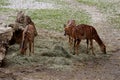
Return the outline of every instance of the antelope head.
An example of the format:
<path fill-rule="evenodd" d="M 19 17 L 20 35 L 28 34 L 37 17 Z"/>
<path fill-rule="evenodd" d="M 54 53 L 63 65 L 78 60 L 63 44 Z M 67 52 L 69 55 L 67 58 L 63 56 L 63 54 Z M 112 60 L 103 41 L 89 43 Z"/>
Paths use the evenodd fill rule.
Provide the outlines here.
<path fill-rule="evenodd" d="M 105 55 L 106 53 L 106 46 L 104 45 L 101 46 L 101 50 Z"/>

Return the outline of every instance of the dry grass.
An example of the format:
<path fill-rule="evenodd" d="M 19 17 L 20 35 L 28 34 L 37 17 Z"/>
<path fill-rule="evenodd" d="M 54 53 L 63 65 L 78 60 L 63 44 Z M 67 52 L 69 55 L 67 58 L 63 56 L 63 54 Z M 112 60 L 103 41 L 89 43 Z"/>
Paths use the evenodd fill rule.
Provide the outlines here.
<path fill-rule="evenodd" d="M 18 45 L 10 46 L 12 47 L 8 50 L 10 51 L 7 56 L 7 61 L 8 67 L 15 66 L 13 67 L 20 66 L 30 66 L 35 65 L 33 66 L 38 65 L 45 65 L 49 68 L 60 69 L 62 70 L 67 69 L 71 69 L 71 67 L 74 63 L 74 61 L 77 62 L 89 61 L 91 60 L 98 59 L 103 58 L 101 59 L 106 59 L 107 56 L 105 56 L 98 51 L 100 50 L 96 48 L 95 50 L 96 56 L 93 56 L 91 53 L 87 54 L 86 53 L 86 45 L 84 41 L 81 42 L 81 46 L 79 50 L 79 55 L 71 55 L 74 53 L 70 52 L 70 49 L 68 43 L 66 40 L 66 39 L 61 33 L 55 32 L 52 33 L 51 31 L 47 30 L 44 31 L 46 32 L 43 32 L 44 30 L 43 28 L 42 30 L 38 30 L 40 31 L 39 33 L 39 36 L 36 37 L 35 44 L 35 54 L 31 56 L 25 55 L 20 55 L 19 50 L 18 51 L 19 47 Z M 40 33 L 41 32 L 42 32 L 44 33 Z M 45 35 L 47 36 L 42 36 Z"/>

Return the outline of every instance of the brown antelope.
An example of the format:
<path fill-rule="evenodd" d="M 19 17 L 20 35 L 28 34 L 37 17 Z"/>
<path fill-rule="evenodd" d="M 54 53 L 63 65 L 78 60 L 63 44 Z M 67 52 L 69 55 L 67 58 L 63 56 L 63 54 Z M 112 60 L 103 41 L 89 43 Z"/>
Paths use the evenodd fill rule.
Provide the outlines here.
<path fill-rule="evenodd" d="M 70 46 L 71 48 L 74 38 L 72 35 L 73 34 L 72 31 L 74 27 L 75 29 L 76 25 L 75 20 L 68 20 L 67 25 L 64 24 L 64 29 L 65 33 L 64 34 L 65 36 L 68 35 L 69 39 Z M 88 40 L 88 38 L 86 44 L 87 42 L 87 54 L 88 52 L 88 42 L 89 44 Z M 76 44 L 76 43 L 75 42 L 75 44 Z"/>
<path fill-rule="evenodd" d="M 106 54 L 106 47 L 100 38 L 96 30 L 93 26 L 90 26 L 85 24 L 81 24 L 77 26 L 75 30 L 77 31 L 73 32 L 75 31 L 72 32 L 75 33 L 77 36 L 76 36 L 78 40 L 79 38 L 78 44 L 75 45 L 77 46 L 75 46 L 78 51 L 78 45 L 82 39 L 88 39 L 90 41 L 91 51 L 92 49 L 92 54 L 95 55 L 93 49 L 93 40 L 95 40 L 98 44 L 100 47 L 101 51 L 105 54 Z M 80 35 L 78 35 L 78 34 L 79 34 Z M 87 47 L 87 49 L 88 49 L 88 48 Z"/>
<path fill-rule="evenodd" d="M 34 55 L 34 43 L 35 33 L 35 29 L 33 25 L 29 24 L 30 25 L 27 25 L 23 31 L 22 36 L 21 48 L 20 49 L 21 54 L 25 54 L 27 49 L 28 44 L 29 42 L 29 55 L 31 55 L 31 51 Z"/>
<path fill-rule="evenodd" d="M 77 53 L 78 53 L 78 47 L 82 39 L 87 39 L 87 52 L 88 50 L 88 45 L 90 40 L 91 50 L 92 48 L 92 52 L 95 56 L 93 49 L 93 39 L 98 43 L 100 47 L 102 52 L 105 53 L 106 53 L 106 47 L 98 35 L 97 32 L 94 27 L 84 24 L 80 24 L 80 25 L 74 27 L 70 27 L 70 26 L 65 27 L 65 32 L 68 36 L 71 32 L 71 35 L 70 35 L 74 40 L 74 54 Z"/>
<path fill-rule="evenodd" d="M 20 52 L 23 54 L 26 52 L 27 48 L 27 44 L 29 43 L 29 50 L 31 54 L 31 49 L 33 54 L 34 52 L 34 37 L 38 35 L 37 30 L 36 30 L 34 22 L 33 22 L 29 16 L 23 14 L 25 13 L 23 11 L 19 11 L 21 12 L 18 12 L 16 19 L 16 23 L 24 25 L 23 26 L 23 28 L 20 28 L 23 30 L 22 35 L 22 39 Z"/>

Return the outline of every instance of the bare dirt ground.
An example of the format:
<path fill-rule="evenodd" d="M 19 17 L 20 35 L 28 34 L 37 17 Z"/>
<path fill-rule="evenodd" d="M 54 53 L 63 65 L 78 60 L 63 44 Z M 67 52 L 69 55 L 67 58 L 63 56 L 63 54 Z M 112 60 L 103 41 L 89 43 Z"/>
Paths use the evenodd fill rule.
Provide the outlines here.
<path fill-rule="evenodd" d="M 40 65 L 25 67 L 20 67 L 14 68 L 16 67 L 5 68 L 1 68 L 0 71 L 0 80 L 119 80 L 120 78 L 120 39 L 120 31 L 116 29 L 113 28 L 115 27 L 109 27 L 111 26 L 107 23 L 106 16 L 106 15 L 101 13 L 96 7 L 92 6 L 90 6 L 82 4 L 79 3 L 74 0 L 66 0 L 70 5 L 70 7 L 76 7 L 77 9 L 81 8 L 86 11 L 90 15 L 92 19 L 91 24 L 92 25 L 96 28 L 101 38 L 104 42 L 106 44 L 107 50 L 107 55 L 105 56 L 109 56 L 104 59 L 102 58 L 98 58 L 86 61 L 80 62 L 76 61 L 75 63 L 74 60 L 72 66 L 71 64 L 71 69 L 65 70 L 50 69 L 45 65 Z M 62 34 L 57 32 L 51 32 L 47 30 L 41 29 L 37 31 L 40 33 L 42 33 L 49 38 L 49 36 L 54 37 L 59 36 L 62 40 L 66 39 L 60 36 L 64 34 Z M 40 34 L 39 33 L 39 37 L 45 38 Z M 53 35 L 56 34 L 58 35 Z"/>

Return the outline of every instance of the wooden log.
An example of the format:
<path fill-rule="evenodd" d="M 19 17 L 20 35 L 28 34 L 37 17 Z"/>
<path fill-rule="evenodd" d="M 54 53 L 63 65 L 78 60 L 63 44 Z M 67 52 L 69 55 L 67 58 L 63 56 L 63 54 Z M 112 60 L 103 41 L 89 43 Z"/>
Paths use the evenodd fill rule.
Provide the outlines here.
<path fill-rule="evenodd" d="M 11 40 L 13 34 L 13 30 L 10 26 L 9 28 L 7 24 L 6 26 L 4 23 L 1 23 L 0 26 L 0 65 L 1 65 L 3 60 L 4 60 L 7 50 L 7 43 L 10 39 Z"/>

